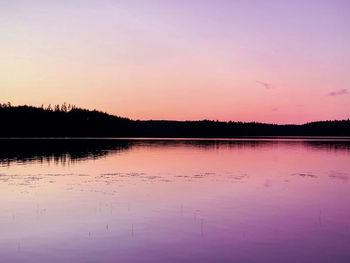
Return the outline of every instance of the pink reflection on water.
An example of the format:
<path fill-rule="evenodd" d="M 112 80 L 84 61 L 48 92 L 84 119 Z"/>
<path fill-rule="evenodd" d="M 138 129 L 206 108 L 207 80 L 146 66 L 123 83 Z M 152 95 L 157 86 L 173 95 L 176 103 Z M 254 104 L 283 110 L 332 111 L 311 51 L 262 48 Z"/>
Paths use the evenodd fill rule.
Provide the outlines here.
<path fill-rule="evenodd" d="M 245 141 L 225 143 L 204 143 L 193 141 L 140 141 L 133 142 L 132 146 L 122 151 L 112 151 L 98 158 L 66 163 L 30 161 L 19 164 L 15 162 L 0 168 L 0 189 L 2 196 L 0 203 L 0 257 L 6 262 L 223 262 L 346 262 L 350 257 L 350 190 L 350 152 L 347 143 L 323 144 L 300 141 Z"/>

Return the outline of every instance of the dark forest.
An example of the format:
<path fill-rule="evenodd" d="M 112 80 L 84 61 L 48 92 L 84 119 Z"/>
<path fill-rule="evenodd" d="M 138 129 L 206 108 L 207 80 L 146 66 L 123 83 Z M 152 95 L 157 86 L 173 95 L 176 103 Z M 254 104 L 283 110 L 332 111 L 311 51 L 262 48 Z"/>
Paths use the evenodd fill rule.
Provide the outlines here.
<path fill-rule="evenodd" d="M 134 120 L 111 115 L 101 111 L 84 109 L 68 104 L 57 105 L 44 107 L 22 106 L 13 106 L 9 103 L 5 104 L 0 104 L 0 116 L 1 122 L 0 137 L 168 137 L 179 138 L 183 137 L 192 138 L 224 138 L 258 136 L 350 136 L 350 120 L 317 121 L 300 125 L 282 125 L 251 122 L 246 123 L 233 121 L 226 122 L 206 120 L 198 121 L 182 121 L 150 120 L 146 121 Z"/>

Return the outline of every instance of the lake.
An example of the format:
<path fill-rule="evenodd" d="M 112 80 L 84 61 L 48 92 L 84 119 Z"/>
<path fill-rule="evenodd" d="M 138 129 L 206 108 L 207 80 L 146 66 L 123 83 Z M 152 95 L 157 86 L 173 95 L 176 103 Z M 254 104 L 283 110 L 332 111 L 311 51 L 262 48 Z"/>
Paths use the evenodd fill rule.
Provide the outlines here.
<path fill-rule="evenodd" d="M 350 139 L 309 139 L 293 138 L 289 139 L 255 138 L 226 140 L 118 139 L 0 139 L 0 261 L 8 263 L 17 262 L 154 262 L 281 262 L 285 263 L 318 262 L 336 263 L 350 262 Z"/>

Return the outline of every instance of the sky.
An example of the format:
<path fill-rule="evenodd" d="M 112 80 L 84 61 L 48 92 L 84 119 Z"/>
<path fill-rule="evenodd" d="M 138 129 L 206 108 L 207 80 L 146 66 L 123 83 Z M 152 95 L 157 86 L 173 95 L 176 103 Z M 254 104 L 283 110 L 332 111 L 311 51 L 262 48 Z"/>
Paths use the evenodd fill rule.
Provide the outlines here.
<path fill-rule="evenodd" d="M 350 1 L 344 0 L 185 0 L 93 0 L 0 0 L 0 101 L 19 105 L 26 104 L 39 106 L 66 102 L 90 109 L 95 108 L 113 114 L 134 119 L 197 120 L 204 119 L 229 121 L 255 121 L 273 123 L 304 123 L 308 121 L 350 118 Z"/>

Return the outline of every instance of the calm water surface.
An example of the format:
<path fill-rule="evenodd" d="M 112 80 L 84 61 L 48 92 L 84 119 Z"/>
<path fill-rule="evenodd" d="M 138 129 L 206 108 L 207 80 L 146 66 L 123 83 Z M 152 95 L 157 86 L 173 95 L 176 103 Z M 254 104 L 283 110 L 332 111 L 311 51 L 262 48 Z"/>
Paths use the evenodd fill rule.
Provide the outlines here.
<path fill-rule="evenodd" d="M 247 139 L 243 140 L 19 140 L 0 140 L 0 262 L 155 262 L 318 262 L 340 263 L 350 262 L 350 141 L 300 140 Z"/>

